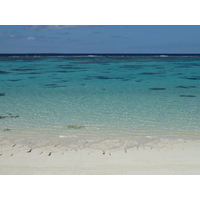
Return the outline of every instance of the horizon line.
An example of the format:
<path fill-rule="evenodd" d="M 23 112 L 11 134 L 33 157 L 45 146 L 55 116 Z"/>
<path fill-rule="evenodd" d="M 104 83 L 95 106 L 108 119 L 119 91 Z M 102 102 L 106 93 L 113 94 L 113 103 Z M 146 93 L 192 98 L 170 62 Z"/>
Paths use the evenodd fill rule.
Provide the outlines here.
<path fill-rule="evenodd" d="M 30 53 L 0 53 L 0 55 L 26 55 L 30 54 L 28 55 L 34 54 L 32 55 L 40 54 L 38 55 L 46 54 L 51 55 L 49 54 L 58 55 L 56 54 L 62 55 L 60 54 L 65 55 L 145 55 L 143 54 L 152 55 L 200 55 L 200 53 L 32 53 L 28 52 Z"/>

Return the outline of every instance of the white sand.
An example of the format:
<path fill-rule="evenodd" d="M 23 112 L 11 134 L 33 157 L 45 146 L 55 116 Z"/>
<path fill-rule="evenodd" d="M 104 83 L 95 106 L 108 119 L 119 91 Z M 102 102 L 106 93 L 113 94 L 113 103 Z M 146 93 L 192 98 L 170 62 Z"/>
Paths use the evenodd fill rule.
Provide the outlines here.
<path fill-rule="evenodd" d="M 46 137 L 41 138 L 35 137 L 24 138 L 4 137 L 0 137 L 0 174 L 52 174 L 71 174 L 75 175 L 84 174 L 107 174 L 126 175 L 139 174 L 146 175 L 150 174 L 154 175 L 159 174 L 164 175 L 181 174 L 200 174 L 200 140 L 172 139 L 154 139 L 146 137 L 93 137 L 79 136 L 77 137 L 52 137 L 47 140 Z"/>

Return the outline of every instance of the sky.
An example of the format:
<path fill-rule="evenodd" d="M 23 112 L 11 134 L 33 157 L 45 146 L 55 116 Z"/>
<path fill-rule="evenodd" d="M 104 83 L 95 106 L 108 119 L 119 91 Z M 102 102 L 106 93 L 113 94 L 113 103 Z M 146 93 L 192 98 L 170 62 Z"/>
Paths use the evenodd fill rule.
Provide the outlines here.
<path fill-rule="evenodd" d="M 0 53 L 162 53 L 200 53 L 200 25 L 0 25 Z"/>

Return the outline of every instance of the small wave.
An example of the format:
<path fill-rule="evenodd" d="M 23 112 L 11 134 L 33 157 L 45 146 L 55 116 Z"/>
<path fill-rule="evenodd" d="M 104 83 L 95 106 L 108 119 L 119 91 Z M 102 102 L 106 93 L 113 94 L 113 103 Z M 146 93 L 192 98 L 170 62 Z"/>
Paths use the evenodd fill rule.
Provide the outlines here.
<path fill-rule="evenodd" d="M 168 57 L 168 55 L 160 55 L 160 57 Z"/>

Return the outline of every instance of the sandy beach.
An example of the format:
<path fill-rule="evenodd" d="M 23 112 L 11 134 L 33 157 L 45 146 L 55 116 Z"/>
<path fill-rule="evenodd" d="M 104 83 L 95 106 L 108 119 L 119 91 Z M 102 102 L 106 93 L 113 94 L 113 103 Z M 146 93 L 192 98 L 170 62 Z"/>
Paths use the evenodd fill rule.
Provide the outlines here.
<path fill-rule="evenodd" d="M 173 138 L 154 138 L 146 136 L 139 137 L 129 136 L 125 137 L 121 136 L 75 136 L 63 136 L 61 135 L 57 137 L 39 137 L 33 136 L 25 137 L 1 136 L 0 141 L 0 174 L 3 175 L 45 175 L 43 174 L 52 175 L 158 175 L 182 175 L 186 174 L 191 175 L 196 175 L 200 174 L 200 158 L 199 154 L 200 150 L 200 140 L 183 139 Z"/>

